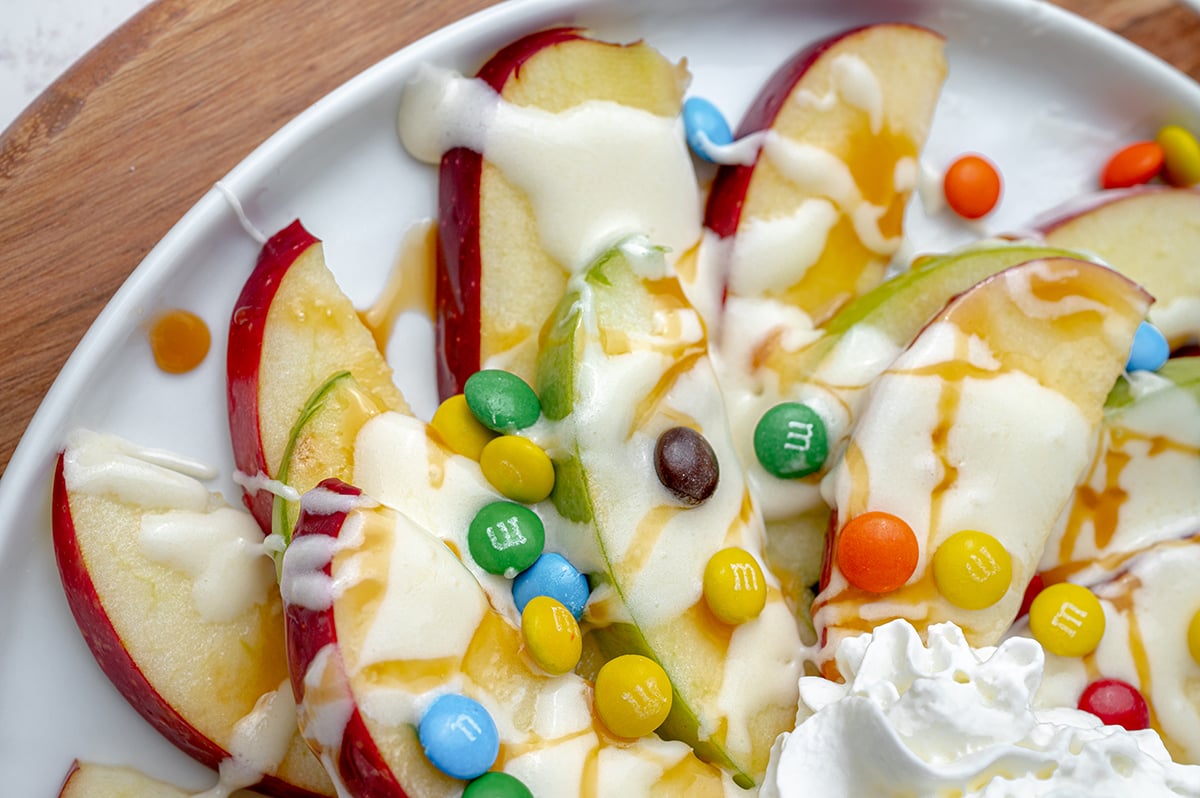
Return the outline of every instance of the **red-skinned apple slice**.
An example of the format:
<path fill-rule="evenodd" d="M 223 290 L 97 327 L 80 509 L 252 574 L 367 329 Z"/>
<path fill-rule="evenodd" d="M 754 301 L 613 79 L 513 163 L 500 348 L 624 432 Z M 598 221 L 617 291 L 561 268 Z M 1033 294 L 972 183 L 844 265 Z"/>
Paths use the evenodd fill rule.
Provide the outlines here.
<path fill-rule="evenodd" d="M 441 160 L 438 265 L 436 282 L 438 382 L 442 397 L 460 392 L 465 379 L 495 356 L 504 356 L 506 368 L 532 381 L 538 333 L 564 291 L 568 268 L 551 257 L 540 239 L 531 199 L 483 155 L 461 146 L 446 153 Z M 593 101 L 604 101 L 672 118 L 680 112 L 686 72 L 643 43 L 618 45 L 587 38 L 581 30 L 560 27 L 527 36 L 502 49 L 483 66 L 477 75 L 511 104 L 556 113 Z"/>
<path fill-rule="evenodd" d="M 1055 523 L 1089 464 L 1106 397 L 1124 368 L 1132 338 L 1151 300 L 1137 285 L 1104 266 L 1066 257 L 1027 262 L 986 279 L 948 304 L 876 382 L 844 452 L 827 477 L 834 508 L 821 591 L 814 605 L 814 622 L 822 637 L 825 662 L 841 639 L 897 617 L 908 619 L 920 628 L 943 620 L 958 623 L 973 646 L 993 645 L 1012 622 Z M 872 510 L 902 518 L 914 531 L 918 554 L 915 570 L 898 589 L 871 593 L 843 570 L 838 549 L 848 522 Z M 932 572 L 932 555 L 949 537 L 962 530 L 978 530 L 993 536 L 1011 557 L 1011 578 L 991 603 L 970 609 L 941 593 Z"/>
<path fill-rule="evenodd" d="M 717 171 L 706 208 L 706 228 L 727 241 L 724 270 L 725 296 L 770 297 L 800 308 L 818 327 L 851 298 L 879 283 L 900 239 L 904 208 L 917 177 L 917 156 L 925 140 L 946 71 L 942 36 L 915 25 L 886 23 L 849 30 L 808 47 L 783 64 L 765 84 L 736 131 L 739 138 L 766 131 L 765 141 L 754 164 L 724 166 Z"/>
<path fill-rule="evenodd" d="M 1189 537 L 1157 542 L 1137 552 L 1128 552 L 1109 563 L 1105 577 L 1088 585 L 1099 600 L 1106 623 L 1097 649 L 1079 658 L 1046 653 L 1045 672 L 1037 700 L 1045 706 L 1076 706 L 1086 686 L 1101 679 L 1117 679 L 1135 688 L 1147 702 L 1150 727 L 1158 732 L 1173 761 L 1200 765 L 1200 706 L 1195 697 L 1196 664 L 1189 648 L 1189 625 L 1200 607 L 1200 581 L 1194 577 L 1200 567 L 1200 535 L 1194 531 Z M 1077 608 L 1064 608 L 1062 624 L 1072 624 L 1082 621 Z M 1021 619 L 1011 633 L 1032 637 L 1027 619 Z"/>
<path fill-rule="evenodd" d="M 1141 187 L 1130 190 L 1103 192 L 1091 198 L 1082 206 L 1068 207 L 1049 212 L 1038 226 L 1048 244 L 1091 252 L 1142 286 L 1154 296 L 1156 301 L 1149 314 L 1149 320 L 1158 326 L 1174 347 L 1200 342 L 1200 269 L 1195 268 L 1196 254 L 1200 249 L 1200 190 L 1159 187 Z"/>
<path fill-rule="evenodd" d="M 688 746 L 651 737 L 617 741 L 606 734 L 591 715 L 591 687 L 574 673 L 552 678 L 539 671 L 524 651 L 520 631 L 489 603 L 485 593 L 448 546 L 403 514 L 375 504 L 354 487 L 330 479 L 308 495 L 284 562 L 288 648 L 302 728 L 324 762 L 335 770 L 351 795 L 376 797 L 458 795 L 464 785 L 435 769 L 423 755 L 415 730 L 423 707 L 437 695 L 456 691 L 479 701 L 496 718 L 501 737 L 499 759 L 495 766 L 517 776 L 537 795 L 586 793 L 624 786 L 631 794 L 720 796 L 733 787 L 728 777 L 696 759 Z"/>
<path fill-rule="evenodd" d="M 59 458 L 53 486 L 53 543 L 69 606 L 100 667 L 130 704 L 166 738 L 204 765 L 229 771 L 222 778 L 233 779 L 248 766 L 262 791 L 285 798 L 309 798 L 334 794 L 332 785 L 295 730 L 290 694 L 278 692 L 288 681 L 282 626 L 282 604 L 274 587 L 269 559 L 259 551 L 263 535 L 250 515 L 229 506 L 183 470 L 172 469 L 162 453 L 146 452 L 109 436 L 79 432 Z M 267 737 L 248 730 L 257 721 L 281 732 Z"/>
<path fill-rule="evenodd" d="M 58 798 L 191 798 L 194 794 L 174 785 L 153 778 L 134 768 L 77 761 L 73 765 L 64 782 Z M 231 798 L 253 798 L 251 793 L 238 791 L 231 794 Z"/>
<path fill-rule="evenodd" d="M 341 292 L 325 264 L 322 244 L 296 220 L 268 240 L 233 309 L 229 332 L 227 360 L 228 413 L 236 468 L 248 476 L 276 477 L 294 425 L 306 402 L 331 374 L 347 370 L 386 407 L 408 409 L 404 399 L 392 381 L 392 371 L 348 298 Z M 265 532 L 271 530 L 273 495 L 264 490 L 247 491 L 244 500 Z"/>

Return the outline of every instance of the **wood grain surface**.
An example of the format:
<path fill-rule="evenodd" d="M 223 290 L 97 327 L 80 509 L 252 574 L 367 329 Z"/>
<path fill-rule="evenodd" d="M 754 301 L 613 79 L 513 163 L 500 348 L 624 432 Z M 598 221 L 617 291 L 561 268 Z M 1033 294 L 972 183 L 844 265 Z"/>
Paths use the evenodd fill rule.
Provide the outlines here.
<path fill-rule="evenodd" d="M 0 467 L 6 466 L 25 427 L 70 352 L 119 285 L 167 230 L 220 178 L 284 123 L 344 81 L 408 43 L 496 0 L 347 0 L 317 3 L 306 0 L 158 0 L 80 60 L 0 135 L 0 403 Z M 1200 15 L 1172 0 L 1060 0 L 1058 4 L 1111 28 L 1200 81 Z"/>

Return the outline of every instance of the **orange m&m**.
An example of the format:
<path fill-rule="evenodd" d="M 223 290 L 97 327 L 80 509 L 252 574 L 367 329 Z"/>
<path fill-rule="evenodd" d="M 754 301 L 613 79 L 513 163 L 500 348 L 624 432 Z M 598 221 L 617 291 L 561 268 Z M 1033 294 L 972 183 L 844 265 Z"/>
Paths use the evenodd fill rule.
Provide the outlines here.
<path fill-rule="evenodd" d="M 991 162 L 978 155 L 966 155 L 959 158 L 950 165 L 943 178 L 943 191 L 947 204 L 958 215 L 968 219 L 978 219 L 990 213 L 998 202 L 1001 192 L 1001 180 L 997 169 Z"/>
<path fill-rule="evenodd" d="M 1125 188 L 1146 183 L 1158 175 L 1164 164 L 1164 149 L 1157 141 L 1140 141 L 1126 146 L 1114 154 L 1103 169 L 1101 176 L 1101 185 L 1103 189 Z"/>
<path fill-rule="evenodd" d="M 836 544 L 836 558 L 838 567 L 849 583 L 855 587 L 873 593 L 888 593 L 904 585 L 914 572 L 919 558 L 919 545 L 913 530 L 903 519 L 885 512 L 870 511 L 850 519 L 842 529 Z"/>

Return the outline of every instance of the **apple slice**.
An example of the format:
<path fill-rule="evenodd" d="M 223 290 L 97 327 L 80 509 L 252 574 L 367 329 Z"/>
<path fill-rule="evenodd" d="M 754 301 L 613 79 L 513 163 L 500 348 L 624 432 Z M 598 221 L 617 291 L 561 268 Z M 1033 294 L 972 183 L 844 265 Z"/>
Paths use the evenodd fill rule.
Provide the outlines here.
<path fill-rule="evenodd" d="M 296 798 L 335 794 L 328 778 L 296 732 L 283 637 L 283 612 L 260 530 L 251 515 L 228 506 L 194 477 L 195 466 L 162 453 L 142 450 L 113 437 L 79 431 L 58 459 L 53 491 L 53 540 L 67 601 L 81 631 L 102 670 L 131 705 L 170 741 L 203 764 L 222 770 L 222 778 L 233 787 L 253 785 L 273 795 Z"/>
<path fill-rule="evenodd" d="M 499 146 L 491 153 L 456 146 L 441 157 L 438 266 L 436 287 L 439 387 L 443 397 L 460 392 L 465 379 L 486 364 L 497 365 L 532 381 L 539 331 L 563 293 L 568 273 L 586 263 L 570 263 L 559 247 L 549 245 L 547 235 L 571 237 L 570 248 L 597 239 L 602 245 L 632 230 L 666 233 L 683 229 L 672 245 L 685 250 L 699 235 L 699 196 L 689 154 L 677 119 L 688 77 L 683 65 L 674 65 L 645 43 L 617 45 L 588 38 L 581 30 L 559 28 L 531 34 L 498 51 L 480 70 L 477 77 L 496 91 L 507 109 L 522 109 L 540 139 L 524 149 L 555 170 L 540 178 L 536 164 L 504 161 Z M 541 217 L 569 204 L 541 196 L 555 185 L 594 204 L 568 221 Z M 591 113 L 596 123 L 581 133 L 557 134 L 555 121 Z M 639 138 L 630 146 L 620 146 L 650 119 L 651 147 Z M 659 162 L 647 162 L 645 153 L 665 153 Z M 644 177 L 647 171 L 655 173 L 653 185 Z M 414 122 L 426 128 L 427 115 Z"/>
<path fill-rule="evenodd" d="M 1200 246 L 1200 190 L 1159 187 L 1142 187 L 1137 189 L 1101 193 L 1081 208 L 1077 206 L 1051 211 L 1039 225 L 1048 244 L 1091 252 L 1142 286 L 1154 296 L 1156 300 L 1148 319 L 1159 327 L 1173 347 L 1200 341 L 1200 271 L 1195 268 L 1195 254 Z"/>
<path fill-rule="evenodd" d="M 73 765 L 64 782 L 58 798 L 192 798 L 194 793 L 185 791 L 177 786 L 155 779 L 134 768 L 77 761 Z M 252 794 L 240 790 L 231 794 L 230 798 L 253 798 Z"/>
<path fill-rule="evenodd" d="M 752 446 L 754 429 L 762 415 L 781 401 L 802 401 L 812 406 L 824 419 L 831 454 L 840 450 L 871 384 L 952 298 L 999 271 L 1037 258 L 1078 257 L 1073 251 L 1019 243 L 989 243 L 926 259 L 909 271 L 891 279 L 851 301 L 814 335 L 807 337 L 779 328 L 764 340 L 736 335 L 736 328 L 753 328 L 756 324 L 731 307 L 721 353 L 727 376 L 723 385 L 734 439 L 766 519 L 772 523 L 827 506 L 818 493 L 822 471 L 801 480 L 779 479 L 760 466 Z"/>
<path fill-rule="evenodd" d="M 742 120 L 737 136 L 742 137 L 766 131 L 758 159 L 751 165 L 722 166 L 714 180 L 706 209 L 705 226 L 722 239 L 729 239 L 724 273 L 727 298 L 771 298 L 799 308 L 818 327 L 850 299 L 879 283 L 900 241 L 904 209 L 918 175 L 917 156 L 925 141 L 947 69 L 941 35 L 911 24 L 887 23 L 852 29 L 803 49 L 780 67 L 764 86 Z"/>
<path fill-rule="evenodd" d="M 1090 585 L 1105 615 L 1104 631 L 1096 650 L 1081 657 L 1062 656 L 1047 652 L 1043 680 L 1036 699 L 1040 706 L 1076 706 L 1087 685 L 1102 679 L 1117 679 L 1135 688 L 1146 701 L 1150 727 L 1158 732 L 1174 761 L 1200 765 L 1200 707 L 1195 698 L 1195 663 L 1189 647 L 1189 629 L 1200 606 L 1200 581 L 1195 578 L 1200 562 L 1200 534 L 1195 530 L 1187 538 L 1158 542 L 1122 560 L 1099 581 Z M 1032 637 L 1027 619 L 1021 619 L 1011 633 Z M 1079 617 L 1067 610 L 1062 623 L 1073 623 Z"/>
<path fill-rule="evenodd" d="M 616 741 L 599 728 L 592 713 L 590 684 L 571 672 L 555 678 L 540 672 L 523 650 L 521 631 L 489 602 L 487 595 L 447 545 L 404 514 L 377 504 L 355 488 L 331 479 L 306 496 L 295 536 L 284 557 L 282 588 L 286 602 L 288 648 L 301 725 L 310 743 L 352 795 L 376 798 L 458 796 L 464 785 L 435 768 L 425 756 L 415 730 L 425 709 L 437 696 L 456 692 L 481 703 L 498 726 L 500 754 L 493 768 L 515 775 L 536 795 L 630 794 L 724 796 L 735 790 L 727 775 L 697 760 L 688 746 L 651 737 Z"/>
<path fill-rule="evenodd" d="M 341 292 L 326 265 L 320 243 L 297 220 L 268 240 L 234 307 L 230 323 L 227 358 L 228 413 L 236 468 L 247 476 L 276 478 L 292 429 L 306 402 L 331 374 L 347 369 L 385 407 L 406 408 L 405 401 L 393 383 L 391 370 L 348 298 Z M 247 490 L 244 499 L 265 532 L 271 531 L 273 496 L 266 490 Z"/>
<path fill-rule="evenodd" d="M 1028 262 L 990 277 L 951 302 L 876 381 L 843 453 L 830 472 L 826 488 L 834 506 L 822 590 L 814 604 L 814 622 L 822 637 L 821 662 L 827 664 L 840 639 L 896 618 L 906 618 L 920 629 L 943 620 L 957 623 L 973 646 L 993 645 L 1010 625 L 1056 521 L 1090 462 L 1105 400 L 1124 367 L 1134 333 L 1151 298 L 1132 282 L 1106 267 L 1079 260 L 1056 258 Z M 843 569 L 840 547 L 846 525 L 871 510 L 901 518 L 914 532 L 917 559 L 911 575 L 897 588 L 879 592 Z M 1011 558 L 1011 578 L 991 583 L 1003 590 L 987 605 L 967 609 L 961 596 L 954 604 L 935 583 L 932 556 L 949 537 L 966 529 L 990 534 Z M 1004 573 L 989 566 L 979 573 Z"/>
<path fill-rule="evenodd" d="M 764 531 L 727 430 L 717 379 L 707 355 L 704 326 L 671 273 L 661 251 L 634 237 L 601 255 L 589 269 L 574 276 L 546 334 L 538 366 L 538 390 L 555 446 L 556 482 L 552 498 L 560 513 L 591 531 L 600 558 L 592 577 L 606 609 L 597 615 L 618 620 L 593 632 L 607 658 L 635 652 L 658 660 L 671 680 L 675 702 L 659 734 L 691 744 L 700 756 L 730 770 L 742 787 L 757 783 L 764 774 L 772 741 L 794 722 L 799 638 L 794 620 L 773 580 L 767 585 L 765 609 L 755 618 L 734 628 L 721 624 L 707 608 L 701 580 L 709 559 L 724 547 L 740 547 L 762 562 Z M 661 435 L 682 425 L 708 441 L 719 475 L 712 493 L 698 502 L 676 499 L 655 455 Z"/>
<path fill-rule="evenodd" d="M 1045 584 L 1069 580 L 1086 584 L 1096 581 L 1098 574 L 1111 573 L 1129 554 L 1146 548 L 1159 541 L 1185 537 L 1200 527 L 1200 496 L 1195 491 L 1178 489 L 1180 485 L 1200 484 L 1200 357 L 1171 358 L 1156 374 L 1138 373 L 1121 379 L 1107 401 L 1098 448 L 1083 480 L 1049 540 L 1040 566 Z"/>
<path fill-rule="evenodd" d="M 317 389 L 301 411 L 293 427 L 278 471 L 278 480 L 294 490 L 298 496 L 329 477 L 350 481 L 353 477 L 354 451 L 358 432 L 368 420 L 387 410 L 374 395 L 362 388 L 350 371 L 343 371 L 335 374 Z M 274 498 L 272 531 L 288 542 L 299 513 L 299 501 L 277 494 Z"/>

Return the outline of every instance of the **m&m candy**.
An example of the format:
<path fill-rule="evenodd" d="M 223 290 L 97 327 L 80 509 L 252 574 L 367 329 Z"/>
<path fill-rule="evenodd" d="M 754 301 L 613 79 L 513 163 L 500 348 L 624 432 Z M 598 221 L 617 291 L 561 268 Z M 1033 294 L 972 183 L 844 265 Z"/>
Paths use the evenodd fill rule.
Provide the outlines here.
<path fill-rule="evenodd" d="M 748 551 L 734 546 L 721 550 L 712 556 L 706 566 L 703 578 L 703 595 L 708 606 L 715 616 L 727 624 L 740 624 L 757 617 L 765 606 L 766 594 L 766 584 L 762 570 L 758 563 Z"/>
<path fill-rule="evenodd" d="M 1157 371 L 1166 363 L 1170 355 L 1170 346 L 1165 337 L 1159 329 L 1147 321 L 1143 321 L 1136 330 L 1126 367 L 1127 371 Z"/>
<path fill-rule="evenodd" d="M 553 552 L 545 552 L 530 567 L 520 573 L 513 581 L 513 597 L 518 611 L 523 612 L 527 604 L 536 596 L 548 596 L 562 603 L 577 620 L 581 617 L 590 592 L 586 578 L 563 555 Z"/>
<path fill-rule="evenodd" d="M 496 433 L 483 426 L 471 411 L 463 394 L 456 394 L 443 401 L 436 410 L 429 424 L 446 445 L 456 453 L 477 461 L 485 445 L 496 437 Z"/>
<path fill-rule="evenodd" d="M 426 756 L 433 765 L 451 777 L 467 780 L 479 777 L 490 769 L 499 754 L 499 734 L 494 721 L 486 709 L 474 699 L 458 694 L 445 694 L 436 699 L 423 714 L 418 725 L 418 736 Z"/>
<path fill-rule="evenodd" d="M 836 559 L 839 569 L 850 584 L 862 590 L 874 593 L 887 593 L 902 587 L 914 573 L 919 557 L 919 545 L 914 532 L 903 519 L 885 512 L 870 511 L 850 519 L 841 530 L 836 543 Z"/>
<path fill-rule="evenodd" d="M 545 540 L 544 524 L 533 511 L 522 505 L 504 501 L 497 501 L 484 506 L 476 515 L 468 528 L 468 545 L 472 556 L 478 565 L 487 572 L 511 578 L 531 565 L 542 552 Z"/>
<path fill-rule="evenodd" d="M 1197 611 L 1191 618 L 1187 631 L 1187 640 L 1189 652 L 1195 661 L 1200 665 L 1200 611 Z"/>
<path fill-rule="evenodd" d="M 1103 636 L 1106 624 L 1103 608 L 1095 595 L 1084 586 L 1063 582 L 1044 588 L 1031 603 L 1029 611 L 1029 627 L 1034 637 L 1048 652 L 1065 657 L 1082 657 L 1095 650 Z"/>
<path fill-rule="evenodd" d="M 759 462 L 768 473 L 784 479 L 799 478 L 815 472 L 821 468 L 828 455 L 827 431 L 823 419 L 808 405 L 795 402 L 787 402 L 777 405 L 764 413 L 755 428 L 753 439 L 754 451 Z"/>
<path fill-rule="evenodd" d="M 1103 169 L 1100 182 L 1103 189 L 1125 188 L 1146 183 L 1158 175 L 1164 165 L 1164 149 L 1157 141 L 1139 141 L 1124 147 L 1112 156 Z"/>
<path fill-rule="evenodd" d="M 498 432 L 507 433 L 524 429 L 536 423 L 541 414 L 540 402 L 535 392 L 526 382 L 516 375 L 499 369 L 487 369 L 472 374 L 464 384 L 463 393 L 473 415 L 487 428 Z"/>
<path fill-rule="evenodd" d="M 721 111 L 711 102 L 699 97 L 690 97 L 684 102 L 682 113 L 687 141 L 692 151 L 704 160 L 714 161 L 708 145 L 726 146 L 733 142 L 733 136 L 730 128 Z"/>
<path fill-rule="evenodd" d="M 1166 125 L 1157 133 L 1156 142 L 1162 147 L 1164 156 L 1164 174 L 1167 181 L 1174 186 L 1187 187 L 1200 183 L 1200 143 L 1188 130 L 1176 125 Z"/>
<path fill-rule="evenodd" d="M 1105 725 L 1119 725 L 1131 731 L 1149 728 L 1149 708 L 1145 698 L 1138 689 L 1126 682 L 1116 679 L 1100 679 L 1088 685 L 1083 692 L 1078 702 L 1078 708 L 1096 715 Z"/>
<path fill-rule="evenodd" d="M 595 710 L 606 728 L 618 737 L 635 738 L 650 734 L 663 723 L 670 711 L 672 703 L 672 688 L 666 673 L 659 664 L 645 656 L 631 654 L 618 657 L 604 664 L 596 675 L 594 694 Z"/>
<path fill-rule="evenodd" d="M 548 497 L 553 489 L 555 478 L 553 463 L 545 451 L 528 439 L 517 435 L 503 435 L 487 443 L 482 449 L 479 460 L 482 473 L 492 486 L 504 496 L 515 501 L 530 504 L 538 502 Z"/>
<path fill-rule="evenodd" d="M 539 667 L 552 675 L 559 675 L 573 670 L 580 660 L 582 652 L 582 635 L 576 618 L 561 602 L 548 596 L 535 596 L 524 606 L 521 618 L 522 633 L 526 648 Z"/>
<path fill-rule="evenodd" d="M 526 785 L 515 777 L 503 772 L 496 771 L 487 773 L 472 781 L 465 789 L 462 794 L 462 798 L 533 798 L 532 793 Z"/>
<path fill-rule="evenodd" d="M 972 220 L 981 218 L 991 212 L 999 200 L 1002 188 L 999 172 L 991 162 L 981 156 L 971 154 L 960 157 L 950 164 L 943 177 L 943 192 L 948 206 L 961 217 Z"/>
<path fill-rule="evenodd" d="M 940 593 L 955 606 L 971 610 L 983 609 L 996 603 L 1007 593 L 1012 581 L 1012 565 L 1011 556 L 1005 547 L 993 536 L 976 530 L 964 530 L 951 536 L 938 547 L 934 555 L 932 565 L 934 580 Z"/>
<path fill-rule="evenodd" d="M 690 505 L 699 505 L 709 498 L 715 490 L 719 479 L 719 469 L 715 453 L 707 440 L 698 432 L 688 427 L 681 426 L 668 429 L 657 439 L 654 457 L 656 472 L 661 483 L 679 500 Z"/>

